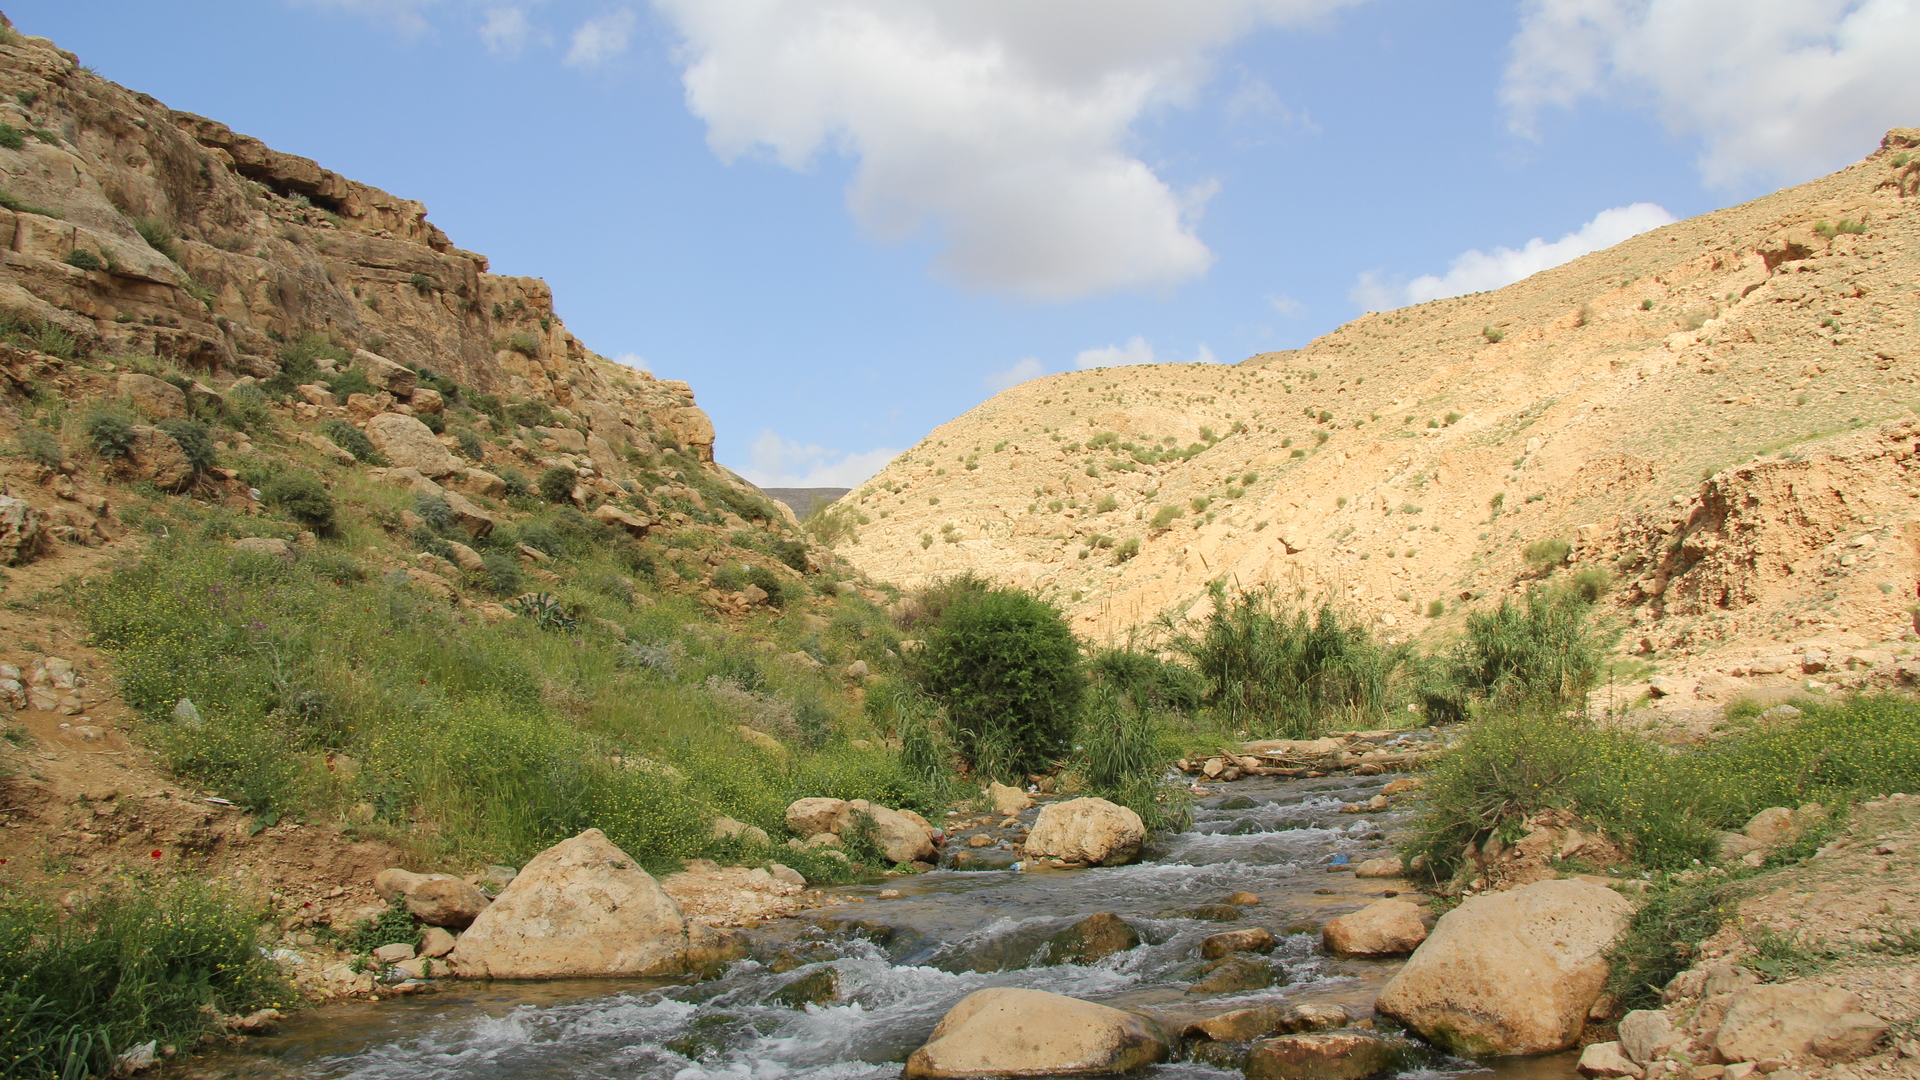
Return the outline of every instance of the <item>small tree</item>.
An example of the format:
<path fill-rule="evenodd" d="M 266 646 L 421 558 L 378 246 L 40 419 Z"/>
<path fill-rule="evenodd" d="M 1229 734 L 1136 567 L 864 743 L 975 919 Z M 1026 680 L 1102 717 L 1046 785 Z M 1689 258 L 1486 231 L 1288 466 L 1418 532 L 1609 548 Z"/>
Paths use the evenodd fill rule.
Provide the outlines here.
<path fill-rule="evenodd" d="M 934 625 L 919 656 L 916 677 L 925 691 L 944 705 L 961 753 L 978 774 L 1011 779 L 1042 769 L 1069 749 L 1076 716 L 1086 686 L 1077 644 L 1060 610 L 1016 587 L 958 590 Z"/>

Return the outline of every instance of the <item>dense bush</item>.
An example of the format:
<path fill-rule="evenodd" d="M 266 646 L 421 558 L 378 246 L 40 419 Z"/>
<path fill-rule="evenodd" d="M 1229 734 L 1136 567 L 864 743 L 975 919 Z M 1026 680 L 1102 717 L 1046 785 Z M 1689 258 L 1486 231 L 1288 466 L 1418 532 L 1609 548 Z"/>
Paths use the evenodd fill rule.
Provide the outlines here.
<path fill-rule="evenodd" d="M 1194 669 L 1206 680 L 1208 700 L 1233 726 L 1300 737 L 1333 723 L 1370 727 L 1384 717 L 1410 652 L 1374 641 L 1363 624 L 1327 603 L 1315 611 L 1278 609 L 1270 593 L 1245 591 L 1230 595 L 1218 581 L 1212 587 L 1212 610 L 1198 633 L 1180 638 L 1175 645 L 1193 660 Z"/>
<path fill-rule="evenodd" d="M 81 1078 L 114 1074 L 119 1054 L 149 1040 L 188 1047 L 213 1029 L 219 1015 L 289 1004 L 291 992 L 259 946 L 259 912 L 186 873 L 164 885 L 142 888 L 124 884 L 91 894 L 81 892 L 65 907 L 18 892 L 0 893 L 0 1076 Z"/>
<path fill-rule="evenodd" d="M 1504 597 L 1496 610 L 1469 615 L 1463 638 L 1446 660 L 1446 669 L 1458 702 L 1473 700 L 1488 701 L 1504 708 L 1534 704 L 1557 705 L 1578 702 L 1597 680 L 1603 656 L 1599 640 L 1587 620 L 1588 604 L 1579 591 L 1534 589 L 1520 605 Z"/>
<path fill-rule="evenodd" d="M 289 517 L 319 532 L 328 532 L 333 528 L 335 517 L 335 505 L 331 494 L 318 476 L 302 471 L 286 471 L 278 474 L 267 481 L 261 489 L 263 500 Z"/>
<path fill-rule="evenodd" d="M 579 482 L 579 475 L 573 468 L 563 465 L 555 465 L 544 471 L 537 480 L 538 491 L 542 498 L 549 502 L 561 504 L 570 502 L 572 491 Z"/>
<path fill-rule="evenodd" d="M 168 419 L 160 422 L 157 426 L 170 436 L 183 453 L 196 474 L 205 472 L 216 464 L 216 452 L 212 433 L 207 425 L 192 420 L 178 419 Z"/>
<path fill-rule="evenodd" d="M 114 460 L 125 456 L 135 443 L 134 418 L 122 408 L 110 407 L 93 411 L 82 421 L 82 429 L 97 454 L 105 459 Z"/>
<path fill-rule="evenodd" d="M 1097 651 L 1090 661 L 1090 671 L 1098 682 L 1119 686 L 1139 708 L 1164 712 L 1197 713 L 1203 704 L 1207 689 L 1206 681 L 1190 667 L 1133 649 L 1109 648 Z"/>
<path fill-rule="evenodd" d="M 752 566 L 745 573 L 746 582 L 759 588 L 767 594 L 767 603 L 777 609 L 785 606 L 785 590 L 782 580 L 766 567 Z"/>
<path fill-rule="evenodd" d="M 944 705 L 961 752 L 980 774 L 1014 779 L 1045 768 L 1068 749 L 1085 684 L 1077 645 L 1063 615 L 1053 606 L 1014 587 L 959 591 L 933 626 L 916 660 L 916 678 L 923 689 Z"/>
<path fill-rule="evenodd" d="M 53 432 L 41 427 L 29 425 L 22 427 L 17 436 L 17 442 L 21 453 L 30 460 L 48 469 L 58 469 L 65 459 L 65 453 L 58 436 Z"/>
<path fill-rule="evenodd" d="M 336 418 L 326 421 L 321 427 L 322 434 L 360 461 L 369 465 L 382 466 L 390 464 L 362 430 L 345 419 Z"/>

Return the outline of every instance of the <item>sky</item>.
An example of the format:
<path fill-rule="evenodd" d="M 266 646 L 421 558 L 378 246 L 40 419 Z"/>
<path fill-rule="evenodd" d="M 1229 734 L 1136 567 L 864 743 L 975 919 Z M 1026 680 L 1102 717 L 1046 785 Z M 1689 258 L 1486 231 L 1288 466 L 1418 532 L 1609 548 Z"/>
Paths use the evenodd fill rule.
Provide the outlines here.
<path fill-rule="evenodd" d="M 1920 0 L 640 0 L 14 0 L 3 9 L 23 32 L 51 37 L 102 75 L 426 206 L 457 245 L 489 255 L 494 272 L 546 278 L 567 326 L 593 351 L 690 384 L 718 430 L 717 458 L 762 486 L 853 486 L 945 421 L 1022 380 L 1080 367 L 1170 361 L 1235 362 L 1261 352 L 1297 347 L 1362 313 L 1500 286 L 1646 230 L 1822 175 L 1870 153 L 1887 127 L 1920 125 Z"/>

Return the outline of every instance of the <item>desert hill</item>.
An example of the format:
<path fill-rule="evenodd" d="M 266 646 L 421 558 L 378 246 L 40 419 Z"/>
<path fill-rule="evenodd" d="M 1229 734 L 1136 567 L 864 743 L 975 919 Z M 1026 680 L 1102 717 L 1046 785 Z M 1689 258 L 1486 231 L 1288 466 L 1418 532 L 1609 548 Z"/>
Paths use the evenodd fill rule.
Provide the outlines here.
<path fill-rule="evenodd" d="M 1826 178 L 1654 231 L 1499 290 L 1366 315 L 1298 350 L 1257 356 L 1238 366 L 1162 365 L 1068 372 L 1017 385 L 938 429 L 842 502 L 864 524 L 839 550 L 871 574 L 907 586 L 963 568 L 1047 592 L 1095 639 L 1121 640 L 1160 616 L 1202 612 L 1210 580 L 1332 598 L 1364 611 L 1391 636 L 1436 629 L 1563 566 L 1606 569 L 1613 612 L 1632 626 L 1624 645 L 1662 658 L 1709 652 L 1727 669 L 1741 647 L 1769 655 L 1823 635 L 1855 649 L 1910 633 L 1915 567 L 1911 465 L 1920 293 L 1920 130 L 1898 129 L 1868 158 Z"/>

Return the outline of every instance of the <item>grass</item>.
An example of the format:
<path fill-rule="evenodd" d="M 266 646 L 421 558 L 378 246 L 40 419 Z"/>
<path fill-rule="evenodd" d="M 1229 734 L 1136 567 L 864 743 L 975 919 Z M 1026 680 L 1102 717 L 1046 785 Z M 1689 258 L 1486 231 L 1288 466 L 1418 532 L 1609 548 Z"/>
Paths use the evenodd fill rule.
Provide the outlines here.
<path fill-rule="evenodd" d="M 1515 840 L 1525 816 L 1546 808 L 1568 808 L 1624 844 L 1637 866 L 1674 872 L 1713 857 L 1718 831 L 1738 829 L 1763 808 L 1814 803 L 1837 807 L 1859 797 L 1920 788 L 1920 702 L 1893 696 L 1874 696 L 1811 706 L 1803 718 L 1782 724 L 1746 727 L 1698 748 L 1673 753 L 1625 732 L 1606 729 L 1582 717 L 1518 711 L 1487 715 L 1431 774 L 1427 806 L 1406 849 L 1409 857 L 1426 856 L 1432 878 L 1444 882 L 1460 867 L 1463 849 L 1494 835 Z"/>
<path fill-rule="evenodd" d="M 260 911 L 247 902 L 189 875 L 164 882 L 116 884 L 75 900 L 68 908 L 18 892 L 0 894 L 0 1077 L 78 1077 L 112 1074 L 118 1054 L 150 1040 L 185 1047 L 213 1034 L 216 1016 L 287 1004 L 292 992 L 260 950 Z"/>

